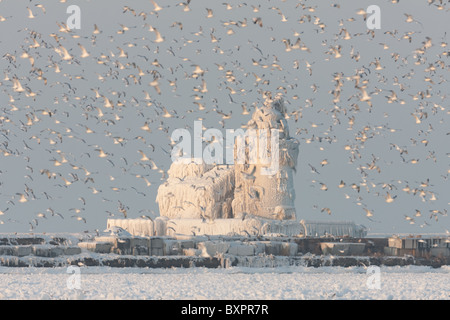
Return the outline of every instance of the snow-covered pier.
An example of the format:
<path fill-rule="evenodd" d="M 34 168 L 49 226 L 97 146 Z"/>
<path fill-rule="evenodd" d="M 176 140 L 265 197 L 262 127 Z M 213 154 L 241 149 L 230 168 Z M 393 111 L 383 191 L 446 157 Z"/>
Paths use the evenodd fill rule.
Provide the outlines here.
<path fill-rule="evenodd" d="M 329 266 L 339 266 L 343 267 L 376 265 L 393 266 L 420 265 L 438 267 L 450 264 L 450 255 L 443 250 L 450 250 L 446 247 L 439 247 L 439 255 L 425 248 L 421 251 L 402 251 L 402 255 L 390 255 L 389 238 L 306 238 L 279 236 L 174 236 L 152 236 L 148 237 L 134 236 L 120 228 L 113 228 L 101 234 L 8 234 L 0 235 L 0 266 L 19 267 L 61 267 L 73 265 L 82 266 L 131 267 L 148 268 L 188 268 L 192 267 L 223 268 L 238 266 L 245 267 L 267 267 L 300 266 L 312 267 Z"/>

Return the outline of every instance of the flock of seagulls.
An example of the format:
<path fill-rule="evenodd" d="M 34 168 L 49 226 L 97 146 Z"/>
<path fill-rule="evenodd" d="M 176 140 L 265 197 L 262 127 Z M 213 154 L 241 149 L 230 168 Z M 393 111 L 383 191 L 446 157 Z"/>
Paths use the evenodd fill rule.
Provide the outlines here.
<path fill-rule="evenodd" d="M 14 5 L 23 6 L 23 16 L 10 16 L 0 2 L 0 25 L 23 39 L 18 46 L 8 46 L 2 38 L 0 129 L 0 224 L 28 224 L 31 232 L 51 222 L 75 221 L 84 229 L 103 223 L 106 216 L 155 218 L 154 214 L 143 215 L 144 210 L 155 205 L 156 188 L 166 177 L 170 165 L 171 133 L 176 128 L 192 129 L 194 120 L 203 120 L 203 127 L 236 128 L 246 123 L 252 111 L 268 93 L 284 98 L 292 133 L 301 143 L 297 178 L 301 186 L 311 182 L 309 191 L 297 191 L 299 214 L 306 211 L 302 204 L 315 198 L 312 208 L 328 215 L 339 214 L 333 203 L 337 194 L 348 203 L 346 211 L 354 211 L 355 219 L 362 216 L 372 222 L 379 222 L 390 215 L 403 216 L 406 223 L 424 227 L 447 216 L 449 194 L 443 186 L 449 179 L 448 126 L 448 96 L 449 47 L 446 30 L 429 32 L 426 21 L 411 14 L 408 7 L 396 0 L 386 2 L 396 12 L 401 10 L 396 29 L 367 30 L 365 23 L 367 14 L 364 8 L 351 8 L 343 3 L 294 2 L 267 0 L 254 5 L 244 2 L 206 3 L 149 0 L 146 4 L 110 5 L 116 22 L 82 20 L 81 30 L 71 30 L 56 10 L 34 2 Z M 427 0 L 417 6 L 448 22 L 448 1 Z M 417 203 L 416 208 L 406 209 L 405 203 Z M 48 32 L 48 25 L 56 16 L 58 20 Z M 255 179 L 252 173 L 245 173 L 247 179 Z M 428 176 L 419 170 L 431 170 Z"/>

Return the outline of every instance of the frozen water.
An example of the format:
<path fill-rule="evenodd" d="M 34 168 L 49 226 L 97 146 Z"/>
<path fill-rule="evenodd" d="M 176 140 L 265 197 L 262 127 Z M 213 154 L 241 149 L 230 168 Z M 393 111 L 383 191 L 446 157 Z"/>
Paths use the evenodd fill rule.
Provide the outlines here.
<path fill-rule="evenodd" d="M 424 267 L 411 266 L 409 267 L 381 267 L 380 272 L 380 289 L 372 289 L 367 286 L 368 275 L 366 269 L 362 267 L 341 268 L 337 267 L 308 268 L 304 267 L 258 268 L 237 267 L 225 269 L 205 269 L 201 268 L 179 269 L 142 269 L 128 268 L 118 269 L 103 267 L 80 267 L 80 289 L 69 289 L 67 285 L 69 278 L 78 274 L 68 274 L 66 268 L 43 269 L 37 268 L 0 268 L 0 299 L 213 299 L 217 300 L 224 299 L 360 299 L 450 299 L 450 270 L 448 266 L 435 269 Z"/>

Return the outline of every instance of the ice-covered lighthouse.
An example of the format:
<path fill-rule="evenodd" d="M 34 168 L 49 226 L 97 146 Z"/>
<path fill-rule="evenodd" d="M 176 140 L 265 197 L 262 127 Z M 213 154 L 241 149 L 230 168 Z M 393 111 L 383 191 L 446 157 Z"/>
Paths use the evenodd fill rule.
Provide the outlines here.
<path fill-rule="evenodd" d="M 274 101 L 267 97 L 263 107 L 256 109 L 247 125 L 247 131 L 254 130 L 257 134 L 256 144 L 258 150 L 252 150 L 259 155 L 268 152 L 267 156 L 256 156 L 257 162 L 253 164 L 248 153 L 243 164 L 238 162 L 234 165 L 235 177 L 235 185 L 234 198 L 232 204 L 233 216 L 240 217 L 246 213 L 268 219 L 283 220 L 296 220 L 295 199 L 295 192 L 293 179 L 299 151 L 299 141 L 290 137 L 285 108 L 281 99 Z M 239 144 L 236 144 L 236 158 L 238 153 Z M 247 146 L 247 151 L 252 153 L 251 146 Z"/>
<path fill-rule="evenodd" d="M 159 186 L 156 201 L 159 206 L 160 216 L 153 220 L 143 219 L 108 219 L 108 227 L 119 226 L 134 235 L 153 236 L 151 235 L 166 236 L 234 235 L 260 235 L 279 234 L 287 236 L 319 237 L 326 235 L 363 237 L 366 232 L 365 227 L 349 222 L 311 221 L 299 220 L 295 205 L 294 177 L 299 151 L 299 141 L 290 136 L 284 104 L 280 99 L 273 100 L 267 95 L 263 105 L 255 110 L 250 120 L 245 127 L 245 133 L 234 137 L 232 151 L 233 163 L 225 162 L 225 164 L 209 163 L 202 158 L 185 158 L 181 161 L 173 161 L 170 167 L 167 180 Z"/>
<path fill-rule="evenodd" d="M 189 232 L 195 229 L 200 233 L 216 234 L 247 232 L 272 232 L 276 230 L 285 233 L 298 233 L 297 226 L 295 206 L 295 194 L 293 178 L 297 161 L 299 141 L 290 137 L 283 100 L 274 100 L 267 96 L 264 105 L 256 109 L 247 125 L 245 134 L 236 136 L 234 147 L 234 163 L 214 165 L 197 161 L 179 161 L 173 162 L 168 172 L 168 180 L 159 187 L 156 200 L 159 205 L 160 215 L 174 221 L 172 229 L 176 232 Z"/>

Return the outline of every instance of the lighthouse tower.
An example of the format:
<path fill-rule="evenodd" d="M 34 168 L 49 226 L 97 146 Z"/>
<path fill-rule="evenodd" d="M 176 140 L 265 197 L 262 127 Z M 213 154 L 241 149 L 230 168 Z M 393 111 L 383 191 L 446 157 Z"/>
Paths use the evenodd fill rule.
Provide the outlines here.
<path fill-rule="evenodd" d="M 267 96 L 263 107 L 256 109 L 247 125 L 247 132 L 256 132 L 257 141 L 250 145 L 246 144 L 244 163 L 235 160 L 235 189 L 232 207 L 234 217 L 241 217 L 246 214 L 257 216 L 268 219 L 283 220 L 296 220 L 295 201 L 295 192 L 293 180 L 299 149 L 299 141 L 290 137 L 285 108 L 281 99 L 273 100 Z M 249 156 L 253 151 L 256 156 L 257 161 L 251 161 Z M 239 146 L 235 147 L 235 157 Z M 265 159 L 260 157 L 267 152 Z M 248 149 L 256 147 L 255 151 Z M 246 138 L 248 143 L 249 134 Z"/>

